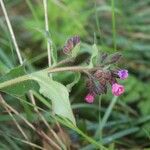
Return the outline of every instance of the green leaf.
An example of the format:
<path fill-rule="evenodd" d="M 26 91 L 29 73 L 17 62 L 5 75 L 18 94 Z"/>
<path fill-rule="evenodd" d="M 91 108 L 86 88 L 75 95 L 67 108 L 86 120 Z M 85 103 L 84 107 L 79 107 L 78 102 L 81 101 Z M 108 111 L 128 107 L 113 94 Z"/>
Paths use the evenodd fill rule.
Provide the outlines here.
<path fill-rule="evenodd" d="M 8 72 L 9 70 L 9 69 L 4 63 L 3 65 L 3 61 L 2 63 L 0 59 L 0 74 L 4 74 Z"/>
<path fill-rule="evenodd" d="M 124 85 L 126 90 L 126 95 L 124 95 L 123 100 L 125 102 L 129 103 L 138 101 L 140 98 L 140 93 L 142 93 L 142 88 L 140 87 L 143 87 L 142 83 L 137 80 L 134 76 L 130 75 L 127 80 L 123 80 L 119 82 Z"/>
<path fill-rule="evenodd" d="M 69 84 L 66 86 L 68 90 L 68 92 L 70 92 L 75 84 L 77 84 L 80 79 L 81 75 L 80 73 L 76 73 L 74 78 L 73 82 Z"/>
<path fill-rule="evenodd" d="M 13 84 L 5 88 L 1 89 L 0 90 L 7 93 L 14 95 L 20 96 L 25 94 L 27 92 L 32 89 L 36 90 L 38 89 L 38 85 L 35 81 L 31 80 L 26 80 L 26 81 L 15 83 L 17 84 Z M 12 79 L 25 75 L 26 73 L 24 69 L 24 66 L 20 66 L 18 67 L 17 67 L 13 69 L 9 72 L 1 77 L 0 79 L 0 83 L 11 80 Z"/>
<path fill-rule="evenodd" d="M 52 109 L 54 112 L 54 113 L 58 115 L 66 118 L 70 120 L 75 126 L 76 124 L 75 119 L 72 111 L 69 99 L 69 94 L 66 87 L 60 83 L 57 82 L 53 80 L 50 77 L 49 78 L 47 73 L 42 71 L 43 72 L 39 72 L 32 75 L 32 78 L 38 82 L 40 87 L 40 88 L 39 92 L 43 95 L 48 98 L 52 101 Z"/>
<path fill-rule="evenodd" d="M 77 56 L 79 52 L 80 48 L 80 43 L 78 43 L 72 50 L 71 54 L 71 58 L 72 56 L 73 58 Z"/>
<path fill-rule="evenodd" d="M 114 134 L 103 139 L 102 142 L 103 144 L 107 144 L 112 142 L 113 141 L 121 138 L 130 134 L 132 134 L 140 130 L 140 128 L 138 127 L 131 127 L 133 128 L 126 129 L 122 131 L 118 131 L 120 132 L 114 133 Z"/>
<path fill-rule="evenodd" d="M 95 43 L 92 47 L 92 55 L 90 59 L 90 62 L 89 67 L 93 67 L 96 63 L 96 61 L 98 54 L 98 49 Z"/>
<path fill-rule="evenodd" d="M 0 48 L 0 59 L 2 63 L 7 64 L 5 65 L 9 68 L 12 68 L 13 66 L 13 65 L 8 54 L 4 52 L 6 51 L 5 50 Z"/>

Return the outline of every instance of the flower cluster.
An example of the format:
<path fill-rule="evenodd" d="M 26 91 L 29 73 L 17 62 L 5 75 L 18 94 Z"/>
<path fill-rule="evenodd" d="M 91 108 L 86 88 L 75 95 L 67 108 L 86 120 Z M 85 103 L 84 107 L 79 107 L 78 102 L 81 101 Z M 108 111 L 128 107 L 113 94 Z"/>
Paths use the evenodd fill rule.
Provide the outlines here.
<path fill-rule="evenodd" d="M 112 88 L 112 94 L 116 96 L 119 96 L 124 93 L 125 89 L 124 86 L 117 83 L 117 79 L 115 78 L 118 78 L 122 80 L 126 79 L 128 76 L 128 71 L 124 69 L 116 71 L 108 70 L 98 70 L 89 76 L 89 79 L 87 81 L 87 87 L 89 91 L 89 92 L 85 98 L 86 102 L 91 103 L 93 103 L 96 95 L 105 94 L 107 91 L 107 85 L 110 84 Z"/>
<path fill-rule="evenodd" d="M 96 96 L 101 94 L 105 94 L 107 93 L 108 85 L 111 85 L 112 90 L 111 90 L 113 95 L 118 96 L 119 96 L 124 93 L 125 89 L 123 85 L 121 85 L 117 82 L 117 78 L 121 79 L 122 80 L 126 79 L 128 76 L 128 71 L 124 69 L 121 70 L 111 69 L 113 67 L 109 67 L 119 61 L 121 57 L 121 54 L 117 52 L 117 53 L 112 54 L 108 55 L 107 53 L 102 53 L 100 56 L 100 58 L 97 57 L 99 56 L 98 54 L 95 56 L 93 57 L 96 57 L 94 63 L 92 62 L 94 67 L 96 68 L 96 71 L 87 71 L 87 72 L 83 70 L 88 76 L 87 84 L 88 92 L 88 93 L 85 98 L 86 102 L 91 103 L 93 103 Z M 73 49 L 79 44 L 80 44 L 80 37 L 76 35 L 68 39 L 65 44 L 63 48 L 63 52 L 69 56 L 73 53 Z"/>

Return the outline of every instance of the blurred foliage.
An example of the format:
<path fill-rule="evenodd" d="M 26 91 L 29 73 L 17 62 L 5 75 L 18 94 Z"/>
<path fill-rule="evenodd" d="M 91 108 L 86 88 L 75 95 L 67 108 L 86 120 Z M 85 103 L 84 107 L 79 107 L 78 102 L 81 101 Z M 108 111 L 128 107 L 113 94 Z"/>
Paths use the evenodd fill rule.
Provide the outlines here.
<path fill-rule="evenodd" d="M 60 1 L 50 0 L 48 4 L 48 14 L 54 14 L 49 16 L 50 31 L 50 35 L 54 43 L 58 46 L 63 46 L 64 43 L 68 37 L 73 35 L 80 34 L 80 36 L 86 36 L 87 32 L 84 27 L 86 25 L 88 16 L 87 17 L 86 8 L 87 10 L 89 4 L 84 2 L 85 1 L 70 1 L 68 0 L 64 1 Z M 27 30 L 29 32 L 31 30 L 32 34 L 30 38 L 34 41 L 39 41 L 39 42 L 43 41 L 44 34 L 43 36 L 42 33 L 46 32 L 42 29 L 44 29 L 44 23 L 43 4 L 42 6 L 40 2 L 31 2 L 30 5 L 31 5 L 30 9 L 32 12 L 32 16 L 29 17 L 31 18 L 23 18 L 25 19 L 23 25 Z M 42 46 L 46 45 L 43 42 Z M 27 4 L 29 5 L 29 1 Z"/>
<path fill-rule="evenodd" d="M 24 64 L 27 72 L 38 70 L 47 66 L 46 40 L 48 38 L 52 39 L 54 52 L 58 54 L 60 61 L 64 56 L 61 51 L 65 42 L 70 36 L 75 35 L 81 36 L 82 43 L 81 47 L 81 51 L 77 63 L 81 61 L 85 63 L 89 61 L 86 56 L 93 52 L 90 44 L 95 42 L 97 44 L 99 51 L 114 53 L 113 45 L 112 14 L 111 0 L 96 0 L 92 1 L 76 0 L 72 1 L 68 0 L 48 0 L 48 8 L 50 35 L 48 35 L 44 29 L 44 21 L 43 4 L 41 0 L 6 0 L 5 3 L 22 54 L 25 59 Z M 115 0 L 115 13 L 116 35 L 115 42 L 116 40 L 117 50 L 121 52 L 124 58 L 120 63 L 120 67 L 125 68 L 129 70 L 129 76 L 128 80 L 122 82 L 126 88 L 126 93 L 121 97 L 119 99 L 104 129 L 104 143 L 114 143 L 109 146 L 110 149 L 121 148 L 129 148 L 142 149 L 150 146 L 149 144 L 150 136 L 150 87 L 150 46 L 149 42 L 150 38 L 150 0 L 127 0 L 123 1 L 119 0 Z M 75 115 L 77 119 L 77 125 L 81 130 L 94 138 L 92 133 L 98 128 L 99 114 L 98 98 L 94 105 L 89 105 L 84 103 L 84 97 L 86 93 L 84 77 L 81 77 L 78 83 L 73 87 L 70 93 L 70 98 Z M 2 12 L 0 12 L 0 74 L 3 75 L 18 65 L 18 63 L 16 55 Z M 8 115 L 3 116 L 4 110 L 0 108 L 1 110 L 0 119 L 1 123 L 0 128 L 0 149 L 10 149 L 10 147 L 16 150 L 20 150 L 24 144 L 20 141 L 11 137 L 17 135 L 19 139 L 21 135 L 13 125 L 9 126 L 11 119 L 12 118 Z M 20 103 L 16 97 L 5 95 L 5 98 L 24 115 L 29 114 L 32 109 L 30 110 L 23 105 L 19 105 Z M 85 146 L 91 146 L 73 131 L 69 130 L 70 135 L 75 147 L 78 149 Z M 72 73 L 62 73 L 60 76 L 57 72 L 53 77 L 58 81 L 60 81 L 66 85 L 74 81 Z M 106 110 L 113 94 L 109 93 L 102 97 L 102 107 L 100 111 L 102 116 Z M 42 143 L 38 137 L 33 137 L 32 134 L 35 134 L 25 128 L 25 130 L 30 136 L 32 141 L 38 143 Z M 45 108 L 42 102 L 38 102 L 38 106 Z M 112 141 L 108 142 L 111 137 Z M 38 118 L 36 114 L 34 118 Z M 34 119 L 35 123 L 38 119 Z M 25 147 L 22 149 L 26 149 L 29 147 Z M 50 122 L 47 116 L 47 120 Z"/>

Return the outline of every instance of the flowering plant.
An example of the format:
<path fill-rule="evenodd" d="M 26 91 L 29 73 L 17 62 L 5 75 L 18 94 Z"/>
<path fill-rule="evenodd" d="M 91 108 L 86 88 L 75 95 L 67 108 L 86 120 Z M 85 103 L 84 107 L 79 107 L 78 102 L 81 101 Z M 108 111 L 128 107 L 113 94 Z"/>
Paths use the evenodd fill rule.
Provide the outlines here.
<path fill-rule="evenodd" d="M 122 69 L 116 69 L 116 67 L 114 67 L 114 64 L 118 62 L 121 57 L 122 56 L 118 53 L 115 53 L 111 55 L 106 54 L 108 53 L 102 53 L 100 56 L 102 57 L 97 57 L 99 56 L 98 51 L 96 45 L 95 47 L 96 55 L 91 56 L 89 67 L 89 70 L 83 70 L 83 71 L 87 76 L 88 77 L 87 82 L 87 86 L 88 92 L 86 96 L 85 97 L 85 101 L 89 103 L 93 103 L 96 96 L 96 95 L 105 94 L 107 93 L 108 86 L 110 83 L 112 90 L 112 94 L 116 96 L 119 96 L 123 94 L 125 90 L 124 86 L 119 84 L 118 83 L 117 78 L 121 79 L 122 80 L 126 79 L 128 76 L 128 70 Z M 65 54 L 70 55 L 72 56 L 73 50 L 79 43 L 80 45 L 80 40 L 79 36 L 74 36 L 67 40 L 63 50 Z M 90 69 L 90 65 L 92 64 L 92 65 L 94 69 Z"/>

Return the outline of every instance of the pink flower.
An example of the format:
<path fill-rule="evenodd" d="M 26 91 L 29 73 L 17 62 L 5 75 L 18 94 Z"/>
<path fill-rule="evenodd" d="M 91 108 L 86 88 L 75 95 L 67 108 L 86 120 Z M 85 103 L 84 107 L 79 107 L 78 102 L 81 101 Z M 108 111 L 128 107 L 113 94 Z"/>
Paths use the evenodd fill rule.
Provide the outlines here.
<path fill-rule="evenodd" d="M 124 93 L 125 89 L 123 88 L 125 87 L 119 84 L 116 83 L 112 85 L 112 94 L 116 96 L 119 96 Z"/>
<path fill-rule="evenodd" d="M 89 103 L 93 103 L 94 99 L 95 98 L 93 94 L 90 93 L 86 95 L 88 96 L 85 97 L 85 101 Z"/>

